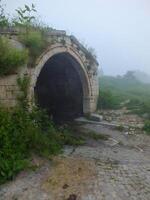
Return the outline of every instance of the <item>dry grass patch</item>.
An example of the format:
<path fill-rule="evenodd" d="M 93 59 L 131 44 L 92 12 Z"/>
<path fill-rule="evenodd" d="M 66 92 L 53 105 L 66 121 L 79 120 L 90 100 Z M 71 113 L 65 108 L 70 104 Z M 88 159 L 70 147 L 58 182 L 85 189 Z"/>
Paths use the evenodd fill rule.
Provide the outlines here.
<path fill-rule="evenodd" d="M 48 191 L 52 194 L 54 199 L 57 200 L 63 200 L 68 199 L 70 195 L 76 195 L 78 200 L 83 193 L 85 193 L 84 194 L 89 191 L 88 186 L 95 178 L 96 174 L 96 167 L 94 161 L 90 160 L 86 160 L 79 157 L 74 158 L 72 157 L 57 157 L 53 159 L 53 167 L 49 177 L 48 177 L 47 181 L 43 184 L 43 188 Z"/>

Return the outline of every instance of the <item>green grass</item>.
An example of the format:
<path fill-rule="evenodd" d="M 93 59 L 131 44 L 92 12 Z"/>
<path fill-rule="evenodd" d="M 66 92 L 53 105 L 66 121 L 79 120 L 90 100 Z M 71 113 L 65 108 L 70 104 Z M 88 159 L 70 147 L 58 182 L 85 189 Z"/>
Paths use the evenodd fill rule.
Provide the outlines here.
<path fill-rule="evenodd" d="M 83 145 L 87 139 L 102 140 L 108 140 L 109 136 L 109 135 L 104 134 L 95 132 L 96 131 L 85 129 L 87 128 L 83 128 L 82 126 L 73 125 L 73 123 L 70 128 L 70 132 L 76 137 L 80 139 L 82 142 Z"/>
<path fill-rule="evenodd" d="M 108 140 L 109 136 L 109 135 L 104 134 L 100 133 L 97 133 L 93 131 L 87 131 L 87 133 L 85 133 L 85 136 L 91 139 L 93 139 L 97 141 L 98 140 Z"/>
<path fill-rule="evenodd" d="M 6 37 L 4 37 L 0 36 L 0 50 L 1 48 L 0 55 L 0 75 L 7 75 L 11 74 L 16 73 L 16 70 L 20 67 L 27 63 L 28 59 L 28 51 L 26 50 L 21 50 L 16 48 L 11 45 L 10 40 Z"/>
<path fill-rule="evenodd" d="M 65 128 L 59 128 L 60 132 L 62 129 L 63 134 L 61 135 L 62 137 L 63 143 L 66 145 L 77 146 L 85 144 L 85 139 L 81 133 L 80 135 L 80 130 L 76 125 L 70 124 Z"/>
<path fill-rule="evenodd" d="M 30 55 L 30 60 L 28 65 L 31 67 L 33 67 L 38 56 L 43 52 L 47 45 L 46 39 L 40 30 L 36 30 L 38 31 L 30 31 L 26 33 L 19 36 L 20 42 L 23 43 L 28 50 Z"/>
<path fill-rule="evenodd" d="M 124 105 L 120 104 L 123 102 L 128 101 L 125 105 L 130 111 L 130 112 L 135 113 L 142 116 L 143 114 L 147 113 L 147 114 L 150 119 L 150 84 L 144 84 L 132 77 L 124 76 L 114 77 L 108 76 L 104 76 L 99 79 L 100 89 L 100 94 L 98 102 L 98 109 L 113 109 L 120 108 Z"/>

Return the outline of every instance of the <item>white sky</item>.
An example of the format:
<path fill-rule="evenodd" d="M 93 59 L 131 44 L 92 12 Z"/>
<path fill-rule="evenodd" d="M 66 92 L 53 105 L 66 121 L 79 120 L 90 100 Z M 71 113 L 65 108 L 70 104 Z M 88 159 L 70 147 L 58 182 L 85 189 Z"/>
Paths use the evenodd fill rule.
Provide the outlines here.
<path fill-rule="evenodd" d="M 67 30 L 67 33 L 75 35 L 79 39 L 95 49 L 100 64 L 105 74 L 112 74 L 110 75 L 122 74 L 129 70 L 140 69 L 150 74 L 150 0 L 31 0 L 2 0 L 7 6 L 7 12 L 13 14 L 16 7 L 21 7 L 25 4 L 30 5 L 34 3 L 42 20 L 54 28 Z"/>

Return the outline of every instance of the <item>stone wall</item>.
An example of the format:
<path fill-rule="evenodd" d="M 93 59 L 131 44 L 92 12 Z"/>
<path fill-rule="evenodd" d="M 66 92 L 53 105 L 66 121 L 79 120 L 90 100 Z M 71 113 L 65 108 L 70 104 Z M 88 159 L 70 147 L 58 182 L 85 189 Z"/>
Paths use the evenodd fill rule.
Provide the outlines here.
<path fill-rule="evenodd" d="M 14 106 L 16 103 L 16 97 L 18 92 L 18 88 L 16 84 L 16 76 L 7 76 L 9 77 L 1 78 L 0 79 L 0 105 L 10 106 Z"/>
<path fill-rule="evenodd" d="M 12 107 L 16 105 L 17 103 L 17 98 L 20 92 L 18 86 L 17 81 L 18 77 L 23 76 L 24 76 L 25 73 L 26 75 L 27 67 L 25 66 L 15 74 L 2 77 L 0 77 L 0 105 L 3 105 L 7 107 Z"/>

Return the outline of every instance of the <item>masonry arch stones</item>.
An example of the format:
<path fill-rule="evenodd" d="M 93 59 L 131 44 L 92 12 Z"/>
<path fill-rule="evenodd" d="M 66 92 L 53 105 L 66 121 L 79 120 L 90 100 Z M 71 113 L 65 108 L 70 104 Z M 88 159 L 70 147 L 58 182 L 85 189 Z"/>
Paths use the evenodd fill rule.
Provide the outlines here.
<path fill-rule="evenodd" d="M 89 98 L 92 94 L 92 90 L 91 83 L 88 77 L 88 75 L 81 57 L 80 56 L 78 52 L 74 51 L 72 47 L 66 46 L 67 47 L 61 46 L 55 45 L 55 46 L 48 48 L 47 51 L 42 54 L 39 59 L 35 67 L 35 69 L 33 73 L 31 75 L 31 81 L 29 93 L 29 100 L 33 100 L 34 98 L 34 89 L 36 86 L 38 76 L 39 78 L 40 73 L 46 62 L 52 58 L 55 55 L 63 53 L 67 53 L 69 55 L 67 56 L 72 56 L 78 63 L 79 64 L 74 66 L 79 74 L 83 89 L 83 103 L 84 109 L 83 107 L 83 112 L 87 113 L 87 105 L 86 105 Z"/>

